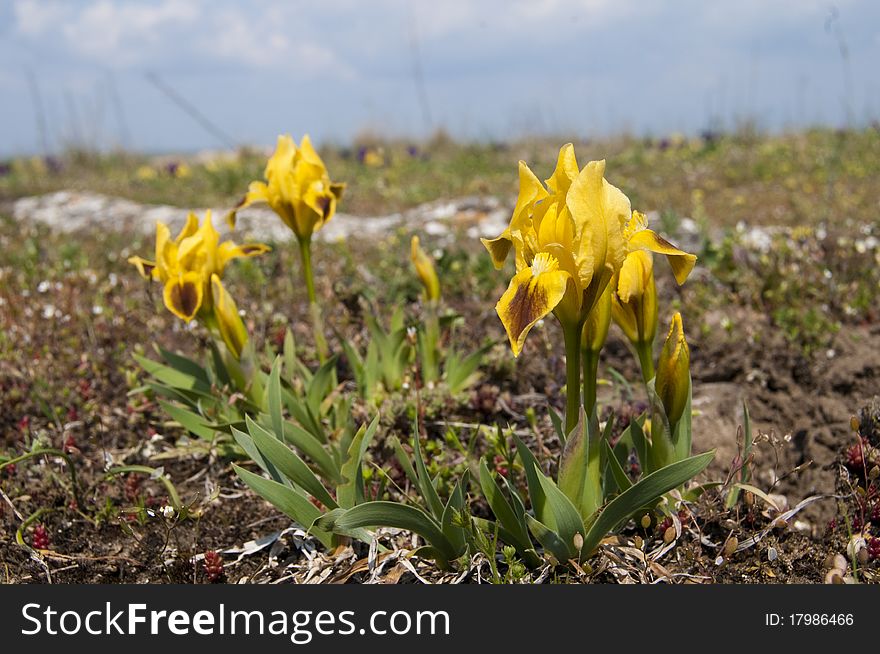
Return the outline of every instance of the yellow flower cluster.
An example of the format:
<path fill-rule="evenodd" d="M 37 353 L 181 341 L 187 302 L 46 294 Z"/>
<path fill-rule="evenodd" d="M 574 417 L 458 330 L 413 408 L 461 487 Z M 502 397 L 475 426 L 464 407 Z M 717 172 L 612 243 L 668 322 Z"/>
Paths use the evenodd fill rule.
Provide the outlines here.
<path fill-rule="evenodd" d="M 221 243 L 208 212 L 201 226 L 196 216 L 190 212 L 183 230 L 172 240 L 168 226 L 158 222 L 155 262 L 134 256 L 129 260 L 146 278 L 158 280 L 164 285 L 163 296 L 166 307 L 177 316 L 187 321 L 198 318 L 210 329 L 220 334 L 232 353 L 239 358 L 247 339 L 247 332 L 239 316 L 235 303 L 222 284 L 222 273 L 228 261 L 234 258 L 254 256 L 268 251 L 268 246 L 258 243 L 239 246 L 229 240 Z M 317 306 L 311 265 L 310 246 L 312 235 L 333 217 L 345 185 L 331 181 L 326 167 L 306 134 L 298 147 L 290 135 L 281 135 L 264 171 L 265 181 L 252 181 L 244 198 L 226 218 L 233 229 L 237 211 L 254 203 L 267 203 L 294 233 L 300 245 L 305 279 L 309 295 L 317 345 L 322 359 L 327 355 Z"/>
<path fill-rule="evenodd" d="M 156 280 L 163 284 L 163 297 L 165 305 L 173 314 L 186 321 L 198 318 L 210 327 L 216 327 L 229 349 L 239 356 L 247 340 L 247 334 L 234 301 L 223 286 L 221 279 L 228 262 L 236 258 L 257 256 L 271 249 L 261 242 L 238 245 L 231 241 L 221 242 L 208 210 L 200 226 L 198 216 L 190 212 L 183 228 L 174 240 L 166 223 L 157 222 L 155 261 L 150 261 L 135 255 L 129 259 L 144 278 Z"/>
<path fill-rule="evenodd" d="M 511 249 L 515 251 L 516 273 L 496 307 L 507 332 L 513 352 L 518 356 L 529 330 L 537 322 L 553 311 L 565 328 L 580 328 L 612 280 L 618 293 L 629 299 L 643 292 L 639 266 L 644 267 L 644 250 L 667 255 L 678 283 L 683 283 L 694 266 L 696 257 L 678 249 L 649 229 L 644 214 L 632 211 L 628 197 L 604 178 L 605 161 L 592 161 L 579 169 L 572 144 L 567 144 L 561 149 L 554 174 L 543 185 L 524 162 L 519 163 L 520 192 L 510 224 L 498 238 L 482 240 L 498 269 L 502 267 Z"/>

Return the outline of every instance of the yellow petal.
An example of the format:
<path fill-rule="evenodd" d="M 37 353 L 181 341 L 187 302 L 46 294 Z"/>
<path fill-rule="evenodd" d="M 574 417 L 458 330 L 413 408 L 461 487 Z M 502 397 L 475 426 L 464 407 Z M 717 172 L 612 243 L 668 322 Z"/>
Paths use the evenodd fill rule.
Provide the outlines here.
<path fill-rule="evenodd" d="M 657 307 L 656 288 L 654 280 L 652 254 L 642 250 L 635 250 L 627 255 L 617 279 L 612 309 L 615 322 L 619 325 L 626 336 L 636 346 L 653 343 L 657 328 Z"/>
<path fill-rule="evenodd" d="M 630 342 L 637 343 L 639 339 L 638 320 L 635 314 L 635 303 L 622 303 L 617 294 L 612 294 L 612 303 L 611 310 L 612 318 Z"/>
<path fill-rule="evenodd" d="M 233 210 L 226 215 L 226 221 L 231 230 L 235 228 L 237 213 L 238 210 L 245 208 L 255 203 L 268 203 L 268 186 L 263 182 L 259 181 L 255 181 L 250 183 L 246 194 Z"/>
<path fill-rule="evenodd" d="M 620 189 L 603 179 L 603 205 L 608 221 L 608 253 L 606 261 L 618 270 L 622 264 L 626 253 L 625 243 L 623 239 L 623 230 L 631 215 L 631 204 L 629 199 Z"/>
<path fill-rule="evenodd" d="M 566 197 L 566 202 L 576 226 L 579 258 L 584 261 L 590 261 L 593 275 L 609 265 L 616 274 L 622 265 L 626 252 L 622 229 L 631 217 L 631 208 L 628 198 L 619 190 L 604 179 L 605 160 L 590 162 L 584 167 L 572 184 Z M 589 278 L 592 274 L 586 274 L 581 277 Z"/>
<path fill-rule="evenodd" d="M 237 208 L 242 208 L 258 202 L 268 202 L 268 191 L 267 186 L 264 182 L 258 181 L 254 181 L 249 184 L 248 190 L 245 196 L 239 204 Z"/>
<path fill-rule="evenodd" d="M 547 199 L 539 205 L 540 209 L 536 208 L 535 228 L 538 234 L 538 246 L 541 250 L 552 244 L 561 245 L 569 251 L 573 251 L 573 242 L 575 226 L 570 213 L 565 205 Z"/>
<path fill-rule="evenodd" d="M 541 251 L 551 255 L 556 261 L 560 270 L 567 272 L 571 277 L 571 282 L 574 287 L 572 290 L 580 293 L 586 289 L 580 284 L 580 280 L 578 276 L 579 271 L 577 265 L 577 261 L 573 255 L 570 247 L 560 243 L 551 243 L 541 248 Z M 580 306 L 580 300 L 577 305 Z"/>
<path fill-rule="evenodd" d="M 648 223 L 647 216 L 641 212 L 633 210 L 631 218 L 627 223 L 624 230 L 624 239 L 628 242 L 634 234 L 648 228 Z"/>
<path fill-rule="evenodd" d="M 606 340 L 610 325 L 612 308 L 612 286 L 608 285 L 593 309 L 589 314 L 583 328 L 582 347 L 587 350 L 596 353 L 602 349 Z"/>
<path fill-rule="evenodd" d="M 184 226 L 174 241 L 179 245 L 182 240 L 196 233 L 199 226 L 199 220 L 194 212 L 189 212 Z"/>
<path fill-rule="evenodd" d="M 569 277 L 568 273 L 561 271 L 555 258 L 546 253 L 539 253 L 532 262 L 531 266 L 522 270 L 513 277 L 507 290 L 496 305 L 496 310 L 507 332 L 514 355 L 518 356 L 528 333 L 534 324 L 546 316 L 559 304 L 565 293 Z"/>
<path fill-rule="evenodd" d="M 556 167 L 552 176 L 545 181 L 546 185 L 552 192 L 564 195 L 569 189 L 572 182 L 579 174 L 579 170 L 574 150 L 573 144 L 569 143 L 561 147 L 558 157 Z"/>
<path fill-rule="evenodd" d="M 337 202 L 341 200 L 346 187 L 346 183 L 331 182 L 330 187 L 330 191 L 335 197 Z"/>
<path fill-rule="evenodd" d="M 653 273 L 653 263 L 651 253 L 641 250 L 636 250 L 627 255 L 620 270 L 617 288 L 617 293 L 621 302 L 628 303 L 632 297 L 640 297 L 644 294 L 649 281 Z"/>
<path fill-rule="evenodd" d="M 293 160 L 297 153 L 297 147 L 291 136 L 289 135 L 279 135 L 277 142 L 275 151 L 268 161 L 264 173 L 264 177 L 271 181 L 272 177 L 278 175 L 286 175 L 291 172 L 293 165 Z"/>
<path fill-rule="evenodd" d="M 581 315 L 588 315 L 594 308 L 613 280 L 614 275 L 614 271 L 610 263 L 606 263 L 603 268 L 597 271 L 591 279 L 588 285 L 580 287 L 580 309 Z"/>
<path fill-rule="evenodd" d="M 149 261 L 138 256 L 132 256 L 127 261 L 138 269 L 139 274 L 145 279 L 151 279 L 156 266 L 154 262 Z"/>
<path fill-rule="evenodd" d="M 501 235 L 493 239 L 480 238 L 480 240 L 491 256 L 493 264 L 496 269 L 500 269 L 503 267 L 512 245 L 512 240 L 510 234 L 510 230 L 506 229 Z"/>
<path fill-rule="evenodd" d="M 207 280 L 212 273 L 217 271 L 217 250 L 219 243 L 219 234 L 213 226 L 211 213 L 208 209 L 200 227 L 193 235 L 187 237 L 180 242 L 177 257 L 180 268 L 186 271 L 198 271 Z"/>
<path fill-rule="evenodd" d="M 171 240 L 169 227 L 163 222 L 157 222 L 156 227 L 156 247 L 155 251 L 156 267 L 153 276 L 164 282 L 171 276 L 177 273 L 178 268 L 177 261 L 177 246 L 175 242 Z"/>
<path fill-rule="evenodd" d="M 248 340 L 247 330 L 240 316 L 236 305 L 233 299 L 225 289 L 218 275 L 214 274 L 210 277 L 214 316 L 222 338 L 227 346 L 236 358 L 240 358 L 242 352 Z"/>
<path fill-rule="evenodd" d="M 548 197 L 548 193 L 539 180 L 524 161 L 519 161 L 519 191 L 510 226 L 511 230 L 520 231 L 526 228 L 530 217 L 529 213 L 535 203 Z"/>
<path fill-rule="evenodd" d="M 310 185 L 303 197 L 304 204 L 312 211 L 304 211 L 305 215 L 311 217 L 303 222 L 298 214 L 297 221 L 310 233 L 316 231 L 332 218 L 335 213 L 336 207 L 336 196 L 320 180 Z"/>
<path fill-rule="evenodd" d="M 166 245 L 170 240 L 170 231 L 167 225 L 161 221 L 157 221 L 156 226 L 156 241 L 155 246 L 157 264 L 161 265 L 165 252 Z"/>
<path fill-rule="evenodd" d="M 502 268 L 516 239 L 514 232 L 519 233 L 530 228 L 531 224 L 531 213 L 535 203 L 548 197 L 548 193 L 539 180 L 524 161 L 519 161 L 519 193 L 509 226 L 497 237 L 493 239 L 480 238 L 481 242 L 488 251 L 497 270 Z M 518 238 L 522 242 L 522 235 Z"/>
<path fill-rule="evenodd" d="M 628 245 L 630 249 L 642 248 L 660 254 L 666 255 L 678 284 L 683 284 L 694 267 L 697 257 L 693 255 L 680 250 L 650 229 L 643 229 L 633 234 L 629 239 Z"/>
<path fill-rule="evenodd" d="M 203 302 L 204 284 L 202 276 L 195 272 L 186 272 L 178 275 L 166 282 L 163 293 L 164 302 L 169 311 L 187 322 L 195 317 Z"/>
<path fill-rule="evenodd" d="M 247 258 L 261 255 L 272 250 L 268 245 L 261 243 L 250 243 L 239 245 L 231 241 L 225 241 L 220 243 L 217 249 L 217 272 L 221 274 L 229 261 L 236 258 Z"/>
<path fill-rule="evenodd" d="M 326 168 L 321 158 L 312 145 L 309 135 L 305 134 L 301 141 L 299 149 L 299 154 L 304 161 L 308 163 L 316 166 L 326 172 Z"/>
<path fill-rule="evenodd" d="M 419 237 L 414 235 L 411 240 L 411 259 L 425 291 L 425 295 L 428 300 L 433 301 L 439 300 L 440 296 L 440 286 L 433 260 L 420 246 Z"/>
<path fill-rule="evenodd" d="M 680 313 L 676 312 L 673 317 L 670 330 L 659 358 L 656 374 L 655 390 L 663 403 L 666 414 L 671 426 L 675 425 L 683 414 L 690 388 L 689 357 L 689 349 L 685 337 Z"/>

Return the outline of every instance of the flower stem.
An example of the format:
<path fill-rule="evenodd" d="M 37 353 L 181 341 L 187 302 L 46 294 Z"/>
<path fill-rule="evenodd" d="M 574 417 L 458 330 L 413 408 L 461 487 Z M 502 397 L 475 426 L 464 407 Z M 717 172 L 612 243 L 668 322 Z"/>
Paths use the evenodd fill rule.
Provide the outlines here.
<path fill-rule="evenodd" d="M 438 312 L 439 308 L 438 304 L 436 300 L 427 300 L 425 306 L 424 330 L 425 330 L 423 361 L 423 382 L 436 382 L 439 378 L 439 350 L 440 332 Z"/>
<path fill-rule="evenodd" d="M 581 325 L 563 326 L 563 331 L 566 356 L 566 402 L 565 429 L 566 437 L 574 429 L 578 422 L 581 399 L 580 387 L 581 383 L 581 369 L 580 360 L 581 350 L 580 346 L 581 340 Z"/>
<path fill-rule="evenodd" d="M 258 374 L 254 374 L 259 368 L 252 342 L 248 340 L 245 344 L 240 356 L 236 357 L 235 352 L 228 348 L 221 349 L 223 361 L 229 375 L 236 386 L 248 399 L 253 405 L 261 406 L 264 396 L 264 388 Z M 218 349 L 223 341 L 216 341 Z"/>
<path fill-rule="evenodd" d="M 298 239 L 303 269 L 309 301 L 309 312 L 312 323 L 314 338 L 320 362 L 322 363 L 328 358 L 328 347 L 323 331 L 323 322 L 320 308 L 317 302 L 311 258 L 311 242 L 310 238 Z"/>
<path fill-rule="evenodd" d="M 597 395 L 597 381 L 599 358 L 599 352 L 593 351 L 589 349 L 584 349 L 581 354 L 582 358 L 583 380 L 583 406 L 588 416 L 591 416 L 596 407 Z"/>
<path fill-rule="evenodd" d="M 646 469 L 645 472 L 653 472 L 662 468 L 674 462 L 675 458 L 674 451 L 674 446 L 667 435 L 663 425 L 663 420 L 660 416 L 654 415 L 651 421 L 651 446 L 649 452 L 649 463 L 650 469 Z"/>
<path fill-rule="evenodd" d="M 311 259 L 311 250 L 310 252 L 311 243 L 310 239 L 306 238 L 298 240 L 302 263 L 309 301 L 310 304 L 314 304 L 317 302 L 316 297 Z"/>
<path fill-rule="evenodd" d="M 635 347 L 640 364 L 643 380 L 647 384 L 655 376 L 655 372 L 653 360 L 653 349 L 651 343 L 639 343 Z"/>

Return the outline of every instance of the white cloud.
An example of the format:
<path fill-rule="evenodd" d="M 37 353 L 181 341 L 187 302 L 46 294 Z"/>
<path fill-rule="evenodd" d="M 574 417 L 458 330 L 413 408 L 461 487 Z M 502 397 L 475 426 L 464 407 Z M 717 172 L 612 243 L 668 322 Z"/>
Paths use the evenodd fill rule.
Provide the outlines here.
<path fill-rule="evenodd" d="M 58 24 L 69 15 L 70 6 L 59 2 L 42 2 L 38 0 L 17 0 L 13 7 L 16 28 L 19 33 L 25 36 L 33 37 L 42 35 Z"/>
<path fill-rule="evenodd" d="M 445 2 L 416 3 L 411 7 L 417 18 L 420 35 L 430 38 L 442 38 L 469 29 L 476 25 L 482 25 L 506 37 L 530 35 L 534 38 L 549 38 L 569 30 L 578 22 L 580 30 L 586 25 L 592 28 L 604 25 L 639 8 L 643 8 L 650 3 L 645 0 L 639 3 L 634 0 L 518 0 L 502 2 L 497 1 L 478 3 L 466 0 L 452 0 Z"/>
<path fill-rule="evenodd" d="M 78 3 L 34 0 L 16 0 L 14 7 L 15 28 L 20 36 L 42 42 L 51 39 L 76 57 L 112 68 L 153 65 L 169 57 L 238 64 L 250 67 L 287 71 L 301 76 L 331 75 L 344 79 L 352 78 L 353 70 L 336 51 L 327 45 L 309 37 L 309 30 L 304 29 L 301 13 L 288 4 L 253 7 L 200 0 L 163 0 L 156 2 L 133 2 L 122 0 L 91 0 Z"/>
<path fill-rule="evenodd" d="M 183 2 L 172 0 L 148 3 L 124 2 L 120 0 L 97 0 L 82 3 L 42 2 L 35 0 L 16 0 L 14 11 L 16 31 L 25 38 L 56 37 L 74 54 L 84 58 L 97 60 L 106 65 L 115 67 L 128 64 L 142 63 L 155 54 L 155 46 L 162 42 L 168 28 L 190 26 L 197 20 L 201 11 L 200 3 L 196 1 Z"/>
<path fill-rule="evenodd" d="M 209 13 L 202 18 L 206 26 L 197 38 L 195 47 L 203 57 L 247 64 L 253 67 L 287 71 L 303 76 L 320 75 L 333 75 L 340 78 L 351 78 L 353 70 L 331 49 L 307 38 L 307 32 L 301 30 L 302 26 L 294 16 L 289 16 L 282 10 L 275 10 L 264 13 L 250 12 L 246 13 L 235 7 Z"/>
<path fill-rule="evenodd" d="M 169 0 L 156 4 L 138 4 L 101 0 L 86 7 L 74 20 L 63 27 L 62 31 L 71 48 L 87 56 L 131 63 L 142 60 L 146 45 L 158 43 L 162 38 L 162 31 L 171 26 L 190 25 L 198 18 L 200 10 L 196 3 Z"/>

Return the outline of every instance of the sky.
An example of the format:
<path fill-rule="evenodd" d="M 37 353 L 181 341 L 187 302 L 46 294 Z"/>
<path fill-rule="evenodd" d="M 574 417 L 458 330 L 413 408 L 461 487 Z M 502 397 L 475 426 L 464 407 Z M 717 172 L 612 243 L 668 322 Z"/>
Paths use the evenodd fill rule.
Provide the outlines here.
<path fill-rule="evenodd" d="M 278 133 L 309 134 L 319 142 L 346 143 L 367 130 L 391 137 L 421 138 L 441 128 L 461 139 L 510 139 L 532 134 L 590 138 L 623 132 L 656 136 L 711 128 L 732 129 L 748 120 L 769 131 L 809 125 L 860 125 L 880 118 L 880 2 L 869 0 L 717 0 L 710 2 L 694 0 L 363 0 L 283 1 L 253 0 L 0 0 L 0 156 L 57 152 L 66 147 L 125 148 L 147 152 L 181 152 L 249 144 L 271 144 Z"/>

